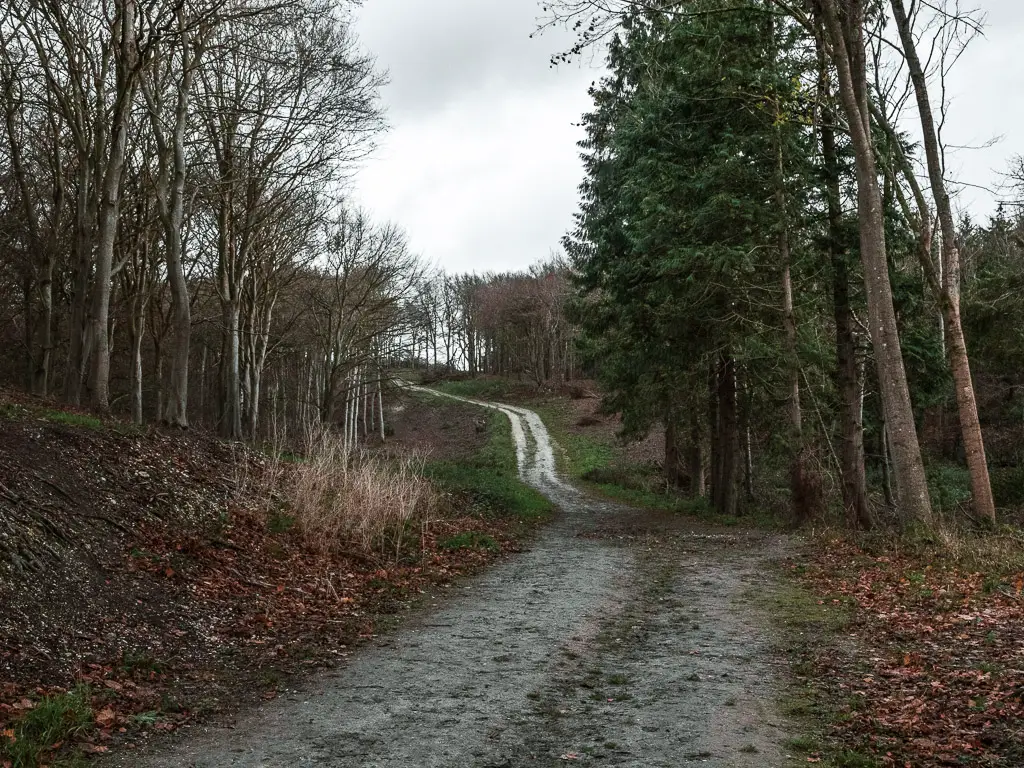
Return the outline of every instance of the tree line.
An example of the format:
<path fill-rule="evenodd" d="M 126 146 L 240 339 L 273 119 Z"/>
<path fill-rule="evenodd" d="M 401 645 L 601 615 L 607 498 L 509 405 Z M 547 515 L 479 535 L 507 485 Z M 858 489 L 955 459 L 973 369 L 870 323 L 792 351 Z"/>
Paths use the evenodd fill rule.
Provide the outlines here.
<path fill-rule="evenodd" d="M 571 330 L 560 322 L 566 283 L 564 266 L 553 264 L 529 274 L 449 276 L 428 268 L 396 225 L 374 222 L 346 198 L 346 182 L 385 125 L 379 90 L 386 78 L 352 33 L 352 4 L 320 0 L 12 0 L 0 14 L 0 323 L 4 336 L 2 379 L 38 395 L 181 428 L 202 422 L 230 438 L 257 438 L 311 423 L 342 423 L 348 435 L 361 420 L 363 431 L 381 431 L 381 394 L 392 367 L 409 364 L 550 378 L 572 362 Z"/>
<path fill-rule="evenodd" d="M 575 226 L 565 241 L 580 288 L 576 311 L 588 360 L 598 361 L 608 409 L 621 413 L 626 434 L 642 434 L 661 424 L 666 434 L 665 472 L 669 482 L 709 496 L 716 511 L 731 515 L 776 492 L 782 477 L 799 518 L 819 517 L 833 497 L 840 501 L 851 526 L 872 527 L 878 506 L 870 502 L 876 492 L 903 521 L 929 527 L 936 521 L 920 436 L 937 414 L 957 414 L 959 457 L 967 467 L 974 519 L 995 522 L 995 507 L 969 352 L 992 372 L 996 315 L 975 306 L 1002 268 L 1015 270 L 1019 251 L 1005 210 L 985 228 L 955 216 L 941 128 L 947 110 L 943 79 L 980 24 L 956 5 L 852 0 L 695 0 L 661 3 L 566 1 L 549 6 L 553 21 L 573 22 L 578 43 L 557 61 L 578 54 L 598 40 L 607 43 L 608 75 L 594 85 L 582 148 L 586 174 Z M 970 318 L 988 317 L 988 330 L 964 320 L 964 295 Z M 900 129 L 913 118 L 915 141 Z"/>
<path fill-rule="evenodd" d="M 485 374 L 518 378 L 538 385 L 555 385 L 577 377 L 580 372 L 577 357 L 575 324 L 569 319 L 568 310 L 574 291 L 570 267 L 560 256 L 551 256 L 526 270 L 517 272 L 453 275 L 441 273 L 423 284 L 411 309 L 418 322 L 413 324 L 407 363 L 414 367 L 428 367 L 443 373 L 465 372 L 470 375 Z"/>

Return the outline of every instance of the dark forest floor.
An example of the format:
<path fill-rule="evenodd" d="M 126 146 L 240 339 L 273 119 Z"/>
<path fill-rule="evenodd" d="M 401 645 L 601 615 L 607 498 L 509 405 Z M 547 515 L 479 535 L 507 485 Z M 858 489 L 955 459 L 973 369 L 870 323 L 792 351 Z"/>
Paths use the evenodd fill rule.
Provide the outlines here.
<path fill-rule="evenodd" d="M 481 507 L 457 492 L 446 497 L 443 513 L 415 533 L 399 557 L 326 555 L 311 550 L 286 517 L 267 509 L 262 478 L 269 461 L 266 455 L 200 433 L 172 434 L 110 421 L 6 392 L 0 404 L 0 765 L 75 764 L 78 755 L 127 748 L 191 722 L 216 722 L 258 702 L 272 700 L 291 681 L 344 661 L 355 647 L 388 630 L 431 589 L 447 589 L 465 575 L 518 549 L 535 525 Z M 411 400 L 387 449 L 446 455 L 458 462 L 485 448 L 491 437 L 479 429 L 477 409 L 456 405 L 438 410 Z"/>

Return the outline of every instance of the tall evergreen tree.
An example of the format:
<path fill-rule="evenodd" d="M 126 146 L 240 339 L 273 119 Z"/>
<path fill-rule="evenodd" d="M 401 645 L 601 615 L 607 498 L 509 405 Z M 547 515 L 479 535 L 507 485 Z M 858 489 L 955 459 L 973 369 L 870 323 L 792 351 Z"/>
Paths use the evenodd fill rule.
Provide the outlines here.
<path fill-rule="evenodd" d="M 742 437 L 740 399 L 754 348 L 781 343 L 783 276 L 793 253 L 786 235 L 803 197 L 791 165 L 806 158 L 805 133 L 798 118 L 799 66 L 792 35 L 756 0 L 698 0 L 684 17 L 639 12 L 627 18 L 622 35 L 612 42 L 608 59 L 612 74 L 593 90 L 595 109 L 586 119 L 584 203 L 567 247 L 579 272 L 582 294 L 580 316 L 591 354 L 600 357 L 608 407 L 622 413 L 626 432 L 643 432 L 661 419 L 667 432 L 666 473 L 675 473 L 673 445 L 683 424 L 690 425 L 692 443 L 703 420 L 710 436 L 711 493 L 715 508 L 726 515 L 737 512 Z M 693 396 L 706 381 L 709 399 Z"/>

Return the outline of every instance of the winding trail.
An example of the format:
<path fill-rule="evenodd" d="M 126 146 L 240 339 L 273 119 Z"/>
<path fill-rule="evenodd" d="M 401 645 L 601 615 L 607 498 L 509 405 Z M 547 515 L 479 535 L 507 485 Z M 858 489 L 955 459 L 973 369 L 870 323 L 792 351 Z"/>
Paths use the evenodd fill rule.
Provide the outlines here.
<path fill-rule="evenodd" d="M 557 502 L 562 512 L 527 551 L 498 564 L 392 634 L 354 653 L 347 665 L 244 716 L 230 728 L 192 728 L 161 754 L 125 755 L 109 764 L 155 768 L 276 768 L 286 766 L 489 768 L 563 765 L 568 761 L 608 766 L 770 768 L 787 764 L 781 746 L 786 733 L 773 708 L 777 664 L 769 647 L 769 625 L 758 603 L 772 584 L 766 563 L 783 552 L 784 540 L 761 534 L 720 530 L 677 517 L 648 513 L 589 497 L 558 478 L 551 439 L 537 414 L 522 407 L 468 400 L 474 404 L 503 411 L 511 421 L 522 478 Z"/>

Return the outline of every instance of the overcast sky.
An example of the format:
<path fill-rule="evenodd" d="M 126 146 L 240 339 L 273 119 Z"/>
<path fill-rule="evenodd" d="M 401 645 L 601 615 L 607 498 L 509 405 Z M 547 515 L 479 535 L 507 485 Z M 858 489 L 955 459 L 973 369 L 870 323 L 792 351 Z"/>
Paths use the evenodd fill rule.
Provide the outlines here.
<path fill-rule="evenodd" d="M 519 269 L 546 257 L 571 225 L 581 173 L 576 144 L 582 132 L 574 125 L 590 106 L 586 87 L 601 74 L 586 63 L 550 69 L 548 55 L 566 47 L 569 36 L 551 31 L 531 39 L 539 9 L 536 0 L 365 0 L 356 28 L 363 45 L 391 75 L 383 94 L 391 129 L 380 141 L 380 147 L 356 178 L 356 199 L 378 218 L 394 221 L 408 232 L 411 247 L 432 262 L 454 272 Z M 973 0 L 988 11 L 987 37 L 975 41 L 958 64 L 949 85 L 953 106 L 945 137 L 950 144 L 976 146 L 998 137 L 1001 141 L 989 149 L 957 151 L 950 168 L 964 181 L 986 187 L 995 186 L 1010 157 L 1024 151 L 1024 0 Z M 958 201 L 982 219 L 994 208 L 990 193 L 965 188 Z"/>
<path fill-rule="evenodd" d="M 988 188 L 998 187 L 1012 157 L 1024 154 L 1024 30 L 1024 0 L 964 0 L 962 6 L 983 8 L 988 18 L 984 37 L 975 39 L 955 66 L 948 83 L 951 102 L 948 124 L 944 137 L 949 146 L 977 147 L 998 139 L 991 147 L 979 149 L 961 149 L 953 151 L 948 162 L 948 174 L 962 181 Z M 957 204 L 983 222 L 995 208 L 995 198 L 990 192 L 965 187 L 959 194 Z M 917 112 L 912 110 L 909 116 L 916 118 Z"/>

